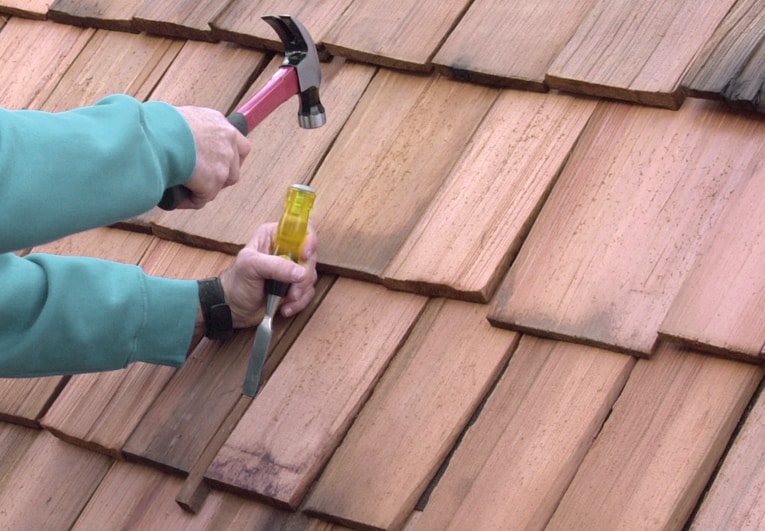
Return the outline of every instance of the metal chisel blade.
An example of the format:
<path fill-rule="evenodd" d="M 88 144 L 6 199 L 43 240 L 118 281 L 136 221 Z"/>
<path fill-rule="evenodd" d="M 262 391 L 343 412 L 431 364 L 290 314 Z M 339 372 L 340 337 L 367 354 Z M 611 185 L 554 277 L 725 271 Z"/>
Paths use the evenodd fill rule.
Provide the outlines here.
<path fill-rule="evenodd" d="M 272 334 L 271 317 L 266 315 L 257 328 L 254 342 L 251 351 L 249 363 L 242 391 L 245 396 L 254 397 L 258 389 L 267 352 Z"/>

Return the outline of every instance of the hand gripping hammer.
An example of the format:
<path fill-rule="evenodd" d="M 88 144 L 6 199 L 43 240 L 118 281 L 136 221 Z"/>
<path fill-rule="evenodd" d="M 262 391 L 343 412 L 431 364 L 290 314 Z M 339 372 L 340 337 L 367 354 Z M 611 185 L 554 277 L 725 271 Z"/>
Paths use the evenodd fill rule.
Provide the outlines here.
<path fill-rule="evenodd" d="M 285 59 L 277 72 L 265 86 L 238 110 L 230 115 L 227 119 L 245 136 L 279 106 L 294 95 L 299 95 L 298 123 L 300 127 L 310 129 L 323 126 L 326 121 L 326 115 L 319 98 L 319 87 L 321 80 L 320 62 L 314 41 L 303 25 L 296 19 L 288 15 L 264 16 L 263 18 L 277 33 L 285 46 Z M 161 209 L 171 210 L 192 193 L 185 187 L 179 185 L 166 190 L 159 204 Z"/>

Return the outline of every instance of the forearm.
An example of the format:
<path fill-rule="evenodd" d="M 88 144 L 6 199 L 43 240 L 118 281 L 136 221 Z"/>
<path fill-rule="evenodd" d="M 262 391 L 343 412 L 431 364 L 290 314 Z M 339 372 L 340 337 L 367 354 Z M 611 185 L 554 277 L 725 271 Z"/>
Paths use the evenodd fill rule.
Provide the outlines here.
<path fill-rule="evenodd" d="M 145 212 L 156 205 L 167 187 L 185 182 L 191 175 L 196 162 L 195 144 L 190 128 L 179 112 L 169 105 L 158 102 L 141 103 L 126 96 L 111 96 L 93 106 L 60 113 L 0 110 L 0 174 L 3 182 L 0 197 L 0 253 L 29 247 L 86 229 L 106 225 Z"/>
<path fill-rule="evenodd" d="M 92 259 L 33 254 L 23 258 L 10 254 L 0 255 L 0 320 L 4 328 L 0 338 L 0 377 L 41 376 L 121 369 L 134 361 L 180 366 L 185 360 L 194 331 L 198 300 L 197 282 L 148 277 L 139 267 Z"/>

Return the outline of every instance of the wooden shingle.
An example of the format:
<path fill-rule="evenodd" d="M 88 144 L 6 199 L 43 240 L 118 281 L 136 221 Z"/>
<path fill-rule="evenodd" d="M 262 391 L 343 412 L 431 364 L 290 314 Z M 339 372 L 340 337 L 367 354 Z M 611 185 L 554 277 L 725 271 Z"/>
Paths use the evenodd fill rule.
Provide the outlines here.
<path fill-rule="evenodd" d="M 678 112 L 616 103 L 601 103 L 573 153 L 518 256 L 497 293 L 490 318 L 496 325 L 603 346 L 644 356 L 650 355 L 660 326 L 707 236 L 736 188 L 748 182 L 752 165 L 762 157 L 760 140 L 750 135 L 753 124 L 724 111 L 719 104 L 691 99 Z"/>
<path fill-rule="evenodd" d="M 545 77 L 548 68 L 566 44 L 597 0 L 580 0 L 562 3 L 556 2 L 485 0 L 473 2 L 433 59 L 433 63 L 438 71 L 469 81 L 539 91 L 546 90 Z"/>
<path fill-rule="evenodd" d="M 331 54 L 393 68 L 427 72 L 432 68 L 431 60 L 441 44 L 469 6 L 469 0 L 449 0 L 436 4 L 410 0 L 399 0 L 394 3 L 386 0 L 369 0 L 362 2 L 352 2 L 323 38 L 324 45 Z"/>
<path fill-rule="evenodd" d="M 212 40 L 210 22 L 214 20 L 227 4 L 229 0 L 146 0 L 137 10 L 134 16 L 134 25 L 136 29 L 160 35 L 180 38 Z"/>
<path fill-rule="evenodd" d="M 584 460 L 549 524 L 548 529 L 614 529 L 626 526 L 643 529 L 680 528 L 686 521 L 725 448 L 726 444 L 763 375 L 763 369 L 750 364 L 715 358 L 663 344 L 652 359 L 639 361 L 601 432 Z"/>
<path fill-rule="evenodd" d="M 257 396 L 207 471 L 206 478 L 217 487 L 260 498 L 282 507 L 296 508 L 343 437 L 377 381 L 422 311 L 427 299 L 414 295 L 387 291 L 383 288 L 352 280 L 338 279 L 274 374 Z"/>
<path fill-rule="evenodd" d="M 133 24 L 133 17 L 137 9 L 143 4 L 144 0 L 54 0 L 48 12 L 48 17 L 52 20 L 63 23 L 77 25 L 123 31 L 136 31 Z"/>
<path fill-rule="evenodd" d="M 328 271 L 362 278 L 379 278 L 435 197 L 498 94 L 498 90 L 467 85 L 439 76 L 413 76 L 382 69 L 375 77 L 311 183 L 318 193 L 312 216 L 320 231 L 322 249 L 320 261 Z"/>
<path fill-rule="evenodd" d="M 304 511 L 326 517 L 333 521 L 376 529 L 397 529 L 403 524 L 473 413 L 504 367 L 518 340 L 517 334 L 493 329 L 485 320 L 485 306 L 435 298 L 428 306 L 404 345 L 393 361 L 325 470 L 304 506 Z M 380 440 L 391 441 L 382 449 Z"/>
<path fill-rule="evenodd" d="M 760 360 L 762 346 L 765 342 L 765 327 L 760 310 L 765 302 L 765 282 L 762 278 L 762 272 L 765 267 L 765 223 L 762 218 L 763 201 L 761 191 L 765 182 L 765 172 L 761 164 L 763 149 L 754 143 L 740 143 L 738 157 L 742 161 L 751 160 L 749 167 L 744 167 L 746 180 L 740 186 L 719 222 L 714 226 L 712 236 L 701 252 L 660 327 L 661 335 L 725 356 L 740 357 L 756 362 Z M 740 134 L 757 138 L 765 133 L 763 121 L 740 118 Z"/>
<path fill-rule="evenodd" d="M 681 81 L 691 62 L 707 41 L 736 0 L 687 0 L 672 2 L 657 0 L 638 2 L 630 0 L 599 0 L 581 24 L 569 42 L 547 71 L 546 82 L 550 87 L 603 97 L 612 98 L 677 109 L 683 100 Z"/>
<path fill-rule="evenodd" d="M 502 377 L 475 422 L 468 430 L 439 481 L 413 530 L 450 529 L 542 529 L 550 517 L 616 400 L 634 365 L 634 359 L 623 355 L 590 347 L 524 336 Z"/>
<path fill-rule="evenodd" d="M 8 109 L 39 108 L 55 88 L 63 75 L 93 35 L 94 30 L 77 28 L 71 26 L 34 21 L 14 17 L 5 24 L 0 32 L 0 99 L 2 107 Z"/>
<path fill-rule="evenodd" d="M 466 147 L 464 152 L 432 199 L 429 206 L 383 272 L 383 284 L 393 288 L 486 302 L 490 299 L 514 257 L 595 106 L 595 102 L 558 95 L 541 95 L 527 92 L 503 91 Z"/>

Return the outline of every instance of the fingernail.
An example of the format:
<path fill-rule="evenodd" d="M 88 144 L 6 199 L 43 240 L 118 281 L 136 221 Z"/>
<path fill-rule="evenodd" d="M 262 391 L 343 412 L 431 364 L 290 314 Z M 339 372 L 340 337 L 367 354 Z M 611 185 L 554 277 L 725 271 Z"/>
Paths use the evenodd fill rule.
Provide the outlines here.
<path fill-rule="evenodd" d="M 286 308 L 286 307 L 282 309 L 282 313 L 284 317 L 290 317 L 292 314 L 293 313 L 291 308 Z"/>

